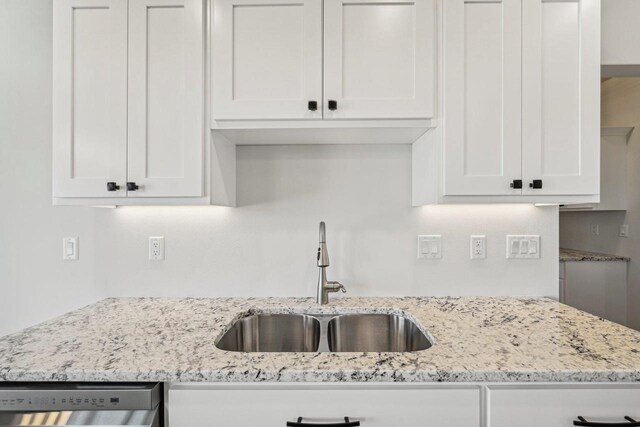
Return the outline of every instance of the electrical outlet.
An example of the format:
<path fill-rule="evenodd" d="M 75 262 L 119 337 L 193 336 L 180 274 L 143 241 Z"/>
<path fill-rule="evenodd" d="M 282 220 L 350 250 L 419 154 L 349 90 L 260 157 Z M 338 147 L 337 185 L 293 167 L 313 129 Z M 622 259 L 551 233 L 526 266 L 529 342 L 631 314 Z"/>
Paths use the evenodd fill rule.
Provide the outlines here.
<path fill-rule="evenodd" d="M 486 259 L 486 235 L 471 235 L 470 238 L 470 259 Z"/>
<path fill-rule="evenodd" d="M 165 256 L 165 246 L 164 237 L 149 237 L 149 260 L 154 261 L 160 261 L 164 260 Z"/>
<path fill-rule="evenodd" d="M 596 236 L 599 235 L 599 224 L 591 224 L 591 234 Z"/>
<path fill-rule="evenodd" d="M 620 226 L 619 235 L 621 237 L 628 238 L 629 236 L 629 224 L 623 224 Z"/>
<path fill-rule="evenodd" d="M 78 260 L 79 256 L 79 246 L 78 248 L 79 238 L 77 237 L 64 237 L 63 240 L 63 260 L 69 261 L 74 260 L 72 261 Z"/>
<path fill-rule="evenodd" d="M 441 235 L 418 235 L 418 246 L 417 257 L 420 259 L 438 259 L 442 258 L 442 239 Z"/>

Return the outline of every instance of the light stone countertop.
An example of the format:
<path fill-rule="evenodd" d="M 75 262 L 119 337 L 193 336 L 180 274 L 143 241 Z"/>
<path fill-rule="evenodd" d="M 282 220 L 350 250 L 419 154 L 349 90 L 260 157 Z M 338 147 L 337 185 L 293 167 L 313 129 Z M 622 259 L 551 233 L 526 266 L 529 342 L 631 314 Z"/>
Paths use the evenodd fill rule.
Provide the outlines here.
<path fill-rule="evenodd" d="M 334 298 L 329 306 L 318 307 L 311 298 L 175 298 L 128 298 L 108 299 L 0 339 L 0 381 L 161 381 L 258 382 L 269 381 L 292 382 L 556 382 L 640 382 L 640 333 L 547 299 L 531 298 L 496 298 L 488 297 L 448 298 L 408 297 L 404 298 Z M 250 311 L 267 312 L 337 313 L 386 311 L 390 308 L 417 320 L 435 340 L 435 345 L 428 350 L 412 353 L 249 353 L 227 352 L 217 349 L 215 343 L 235 320 Z"/>
<path fill-rule="evenodd" d="M 600 262 L 623 261 L 630 261 L 630 258 L 627 257 L 609 254 L 591 252 L 579 250 L 571 249 L 560 248 L 559 254 L 560 256 L 560 261 L 571 262 L 593 261 Z"/>

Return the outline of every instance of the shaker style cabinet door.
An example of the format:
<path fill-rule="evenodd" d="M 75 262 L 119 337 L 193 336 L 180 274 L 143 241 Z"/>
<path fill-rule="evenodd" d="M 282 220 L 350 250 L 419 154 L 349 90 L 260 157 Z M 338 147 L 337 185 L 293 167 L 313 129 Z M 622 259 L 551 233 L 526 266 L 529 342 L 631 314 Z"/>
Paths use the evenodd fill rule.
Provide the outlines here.
<path fill-rule="evenodd" d="M 434 116 L 435 87 L 436 28 L 435 20 L 435 0 L 324 0 L 324 119 L 409 119 L 430 118 Z"/>
<path fill-rule="evenodd" d="M 203 0 L 130 0 L 129 7 L 129 87 L 128 106 L 129 110 L 128 133 L 128 197 L 180 197 L 201 196 L 203 191 L 203 156 L 204 126 L 203 117 L 204 91 Z"/>
<path fill-rule="evenodd" d="M 518 183 L 512 181 L 521 179 L 521 0 L 445 0 L 444 5 L 444 78 L 445 115 L 444 128 L 445 174 L 444 195 L 521 195 Z"/>
<path fill-rule="evenodd" d="M 53 197 L 120 197 L 125 196 L 127 132 L 127 0 L 56 0 L 53 4 Z"/>
<path fill-rule="evenodd" d="M 586 195 L 599 194 L 600 142 L 600 0 L 523 0 L 523 133 L 523 147 L 522 176 L 525 184 L 523 194 L 534 195 Z"/>
<path fill-rule="evenodd" d="M 322 0 L 213 0 L 212 53 L 212 107 L 214 120 L 233 120 L 322 119 Z"/>

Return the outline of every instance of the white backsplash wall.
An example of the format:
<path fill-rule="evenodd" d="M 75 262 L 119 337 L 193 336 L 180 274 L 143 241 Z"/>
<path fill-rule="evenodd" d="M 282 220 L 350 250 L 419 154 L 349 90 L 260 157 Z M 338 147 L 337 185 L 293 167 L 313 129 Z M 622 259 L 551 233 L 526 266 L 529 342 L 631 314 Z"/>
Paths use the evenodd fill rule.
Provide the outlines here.
<path fill-rule="evenodd" d="M 329 279 L 344 282 L 351 295 L 533 295 L 558 296 L 558 212 L 556 207 L 535 207 L 531 205 L 452 205 L 411 208 L 411 146 L 354 146 L 238 146 L 238 207 L 124 207 L 100 217 L 97 255 L 105 261 L 100 264 L 110 295 L 165 295 L 314 296 L 318 270 L 315 263 L 319 221 L 326 220 L 330 260 Z M 505 234 L 541 234 L 543 257 L 539 260 L 506 260 Z M 416 238 L 418 234 L 443 234 L 443 258 L 439 260 L 417 260 Z M 488 259 L 469 260 L 469 238 L 470 234 L 486 234 L 488 242 Z M 147 261 L 147 240 L 149 236 L 164 236 L 166 240 L 166 260 L 162 262 Z"/>
<path fill-rule="evenodd" d="M 102 283 L 95 278 L 94 234 L 97 230 L 94 220 L 99 213 L 95 209 L 55 208 L 51 205 L 52 59 L 52 0 L 1 0 L 0 5 L 0 242 L 0 336 L 98 300 L 103 294 Z M 80 260 L 76 262 L 62 261 L 62 237 L 80 235 Z"/>

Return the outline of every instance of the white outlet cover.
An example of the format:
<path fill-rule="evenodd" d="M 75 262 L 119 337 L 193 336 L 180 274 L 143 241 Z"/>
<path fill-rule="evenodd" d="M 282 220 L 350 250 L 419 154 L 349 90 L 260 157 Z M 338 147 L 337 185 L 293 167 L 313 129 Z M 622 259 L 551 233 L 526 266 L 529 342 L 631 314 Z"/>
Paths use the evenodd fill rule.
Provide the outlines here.
<path fill-rule="evenodd" d="M 619 235 L 621 237 L 629 238 L 629 224 L 623 224 L 620 226 Z"/>
<path fill-rule="evenodd" d="M 79 237 L 64 237 L 63 240 L 63 260 L 68 261 L 73 261 L 78 260 L 79 256 Z"/>
<path fill-rule="evenodd" d="M 418 235 L 417 254 L 417 259 L 442 259 L 442 235 Z"/>
<path fill-rule="evenodd" d="M 161 261 L 165 259 L 165 244 L 164 237 L 158 236 L 154 237 L 149 237 L 149 260 L 154 261 Z"/>
<path fill-rule="evenodd" d="M 485 235 L 470 235 L 470 259 L 486 259 L 486 252 L 487 248 L 486 237 Z"/>

